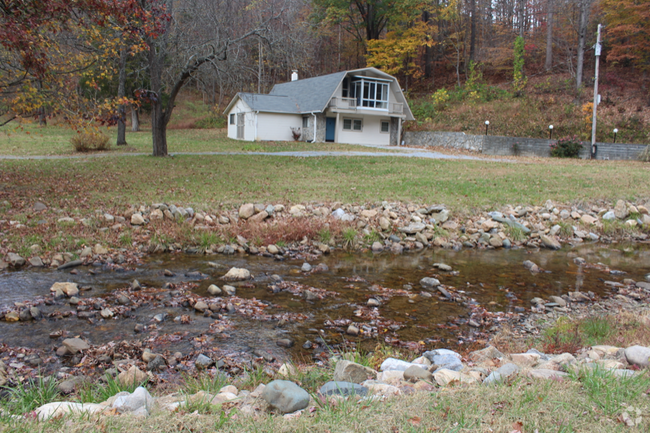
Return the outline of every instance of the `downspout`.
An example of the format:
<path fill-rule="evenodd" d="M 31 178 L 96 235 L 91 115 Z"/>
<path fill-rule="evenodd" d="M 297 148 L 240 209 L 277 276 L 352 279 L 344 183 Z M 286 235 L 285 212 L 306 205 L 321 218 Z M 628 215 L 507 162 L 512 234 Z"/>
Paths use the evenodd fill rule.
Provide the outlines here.
<path fill-rule="evenodd" d="M 314 112 L 310 113 L 314 116 L 314 125 L 313 138 L 312 143 L 314 143 L 316 142 L 317 124 L 317 117 L 315 113 Z"/>
<path fill-rule="evenodd" d="M 256 111 L 255 114 L 255 137 L 254 141 L 258 141 L 258 125 L 259 111 Z"/>

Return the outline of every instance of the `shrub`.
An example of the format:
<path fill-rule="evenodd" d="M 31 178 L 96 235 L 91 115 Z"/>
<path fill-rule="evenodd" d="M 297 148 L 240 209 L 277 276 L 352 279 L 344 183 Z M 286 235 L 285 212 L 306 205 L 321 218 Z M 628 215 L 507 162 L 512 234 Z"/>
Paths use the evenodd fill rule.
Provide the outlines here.
<path fill-rule="evenodd" d="M 72 144 L 77 152 L 100 151 L 108 150 L 110 147 L 108 135 L 98 132 L 81 132 L 73 136 L 70 140 Z"/>
<path fill-rule="evenodd" d="M 560 139 L 556 142 L 550 144 L 551 150 L 551 156 L 561 158 L 574 158 L 578 157 L 580 151 L 583 147 L 582 143 L 577 136 L 572 136 L 568 137 L 564 137 Z"/>

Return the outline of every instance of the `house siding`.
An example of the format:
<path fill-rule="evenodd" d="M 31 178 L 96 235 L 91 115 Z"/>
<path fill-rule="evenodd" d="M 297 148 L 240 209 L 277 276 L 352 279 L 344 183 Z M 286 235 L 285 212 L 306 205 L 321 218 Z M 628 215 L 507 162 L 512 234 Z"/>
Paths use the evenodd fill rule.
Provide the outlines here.
<path fill-rule="evenodd" d="M 236 118 L 238 114 L 244 113 L 244 136 L 241 140 L 248 141 L 255 141 L 255 127 L 256 113 L 252 111 L 248 105 L 240 99 L 233 107 L 228 114 L 228 138 L 237 139 L 237 128 L 236 119 L 234 125 L 230 125 L 230 115 L 234 114 Z"/>
<path fill-rule="evenodd" d="M 302 123 L 302 115 L 297 115 L 270 113 L 257 113 L 257 141 L 294 141 L 291 128 L 301 129 Z"/>
<path fill-rule="evenodd" d="M 391 133 L 381 132 L 381 121 L 386 121 L 391 122 L 388 116 L 383 117 L 377 116 L 362 116 L 355 114 L 348 115 L 342 113 L 339 118 L 339 122 L 336 127 L 338 134 L 338 142 L 346 144 L 368 144 L 389 145 L 390 141 Z M 343 118 L 358 119 L 362 119 L 363 123 L 362 131 L 352 131 L 343 129 Z M 391 123 L 391 132 L 393 127 Z"/>

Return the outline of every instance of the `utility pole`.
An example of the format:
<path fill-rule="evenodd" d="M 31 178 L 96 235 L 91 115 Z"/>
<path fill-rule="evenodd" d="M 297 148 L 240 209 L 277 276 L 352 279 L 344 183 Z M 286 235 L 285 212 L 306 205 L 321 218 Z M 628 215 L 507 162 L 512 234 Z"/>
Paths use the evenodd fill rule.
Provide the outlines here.
<path fill-rule="evenodd" d="M 595 158 L 596 150 L 596 137 L 597 115 L 597 108 L 599 101 L 598 89 L 599 69 L 599 60 L 601 53 L 601 27 L 603 26 L 599 23 L 597 33 L 597 41 L 595 47 L 595 68 L 594 91 L 593 103 L 592 122 L 591 148 L 590 157 L 591 159 Z"/>

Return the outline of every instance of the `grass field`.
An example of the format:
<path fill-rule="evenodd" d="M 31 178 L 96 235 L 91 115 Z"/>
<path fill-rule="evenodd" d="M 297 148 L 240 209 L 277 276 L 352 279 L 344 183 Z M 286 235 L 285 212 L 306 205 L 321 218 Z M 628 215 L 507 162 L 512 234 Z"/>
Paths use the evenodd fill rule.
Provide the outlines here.
<path fill-rule="evenodd" d="M 548 199 L 564 202 L 625 199 L 630 200 L 650 198 L 650 164 L 626 161 L 536 160 L 530 163 L 511 163 L 488 161 L 458 161 L 387 157 L 330 157 L 298 158 L 255 155 L 202 156 L 182 155 L 171 158 L 155 158 L 147 156 L 122 156 L 65 160 L 0 160 L 1 200 L 7 199 L 15 205 L 42 200 L 50 205 L 68 209 L 71 205 L 98 208 L 165 201 L 210 209 L 220 204 L 237 205 L 247 201 L 292 203 L 334 201 L 364 203 L 386 200 L 421 203 L 442 203 L 457 211 L 486 207 L 494 208 L 507 204 L 542 204 Z"/>
<path fill-rule="evenodd" d="M 245 142 L 229 139 L 225 129 L 168 129 L 168 153 L 181 152 L 267 152 L 315 150 L 354 151 L 374 151 L 370 148 L 333 143 L 277 142 Z M 69 139 L 77 132 L 61 126 L 53 126 L 41 127 L 32 123 L 10 123 L 0 128 L 0 155 L 29 156 L 77 155 Z M 115 146 L 117 133 L 115 127 L 107 128 L 103 127 L 98 130 L 110 137 L 111 148 L 107 153 L 152 153 L 152 141 L 150 129 L 144 129 L 135 133 L 127 129 L 127 146 Z"/>

